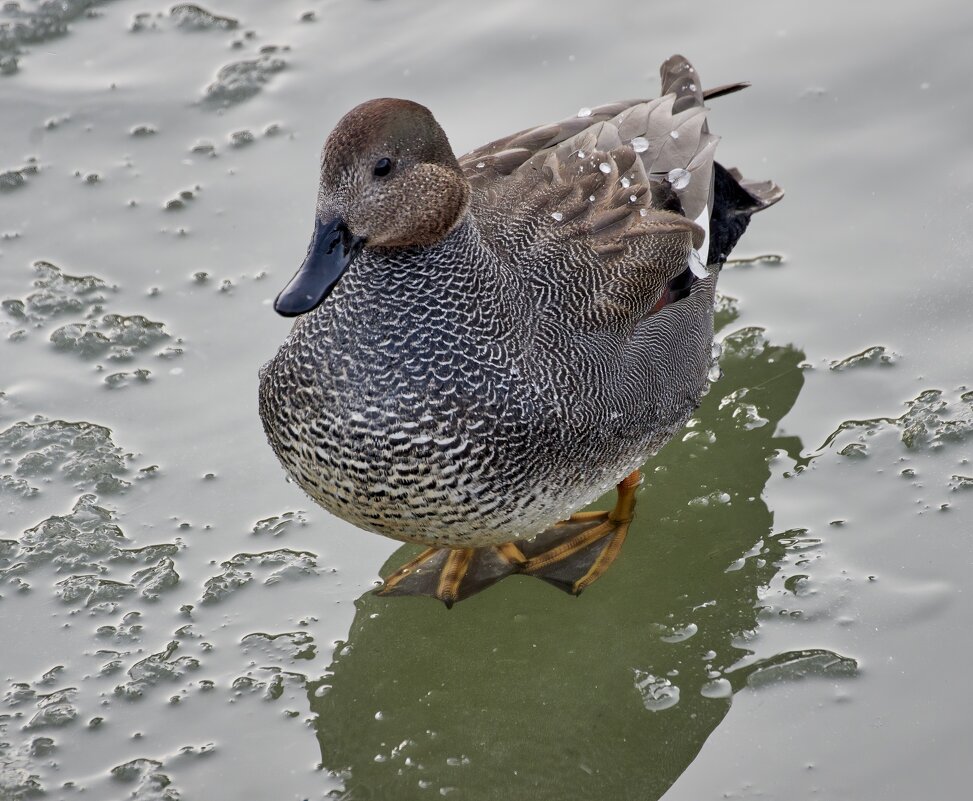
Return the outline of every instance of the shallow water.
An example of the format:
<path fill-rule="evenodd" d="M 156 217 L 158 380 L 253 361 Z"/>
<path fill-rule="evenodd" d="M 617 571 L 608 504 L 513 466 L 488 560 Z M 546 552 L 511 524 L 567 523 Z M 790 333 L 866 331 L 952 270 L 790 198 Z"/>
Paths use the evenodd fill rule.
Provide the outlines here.
<path fill-rule="evenodd" d="M 971 207 L 970 7 L 940 0 L 890 13 L 887 4 L 822 2 L 808 8 L 761 2 L 686 4 L 313 0 L 208 4 L 209 13 L 132 0 L 23 1 L 0 9 L 0 683 L 0 798 L 242 798 L 465 799 L 958 798 L 968 784 L 969 661 L 973 407 L 969 347 Z M 619 563 L 578 600 L 531 579 L 513 578 L 447 612 L 432 601 L 371 596 L 378 573 L 401 563 L 409 551 L 329 517 L 284 479 L 256 419 L 256 373 L 289 329 L 268 305 L 305 253 L 321 141 L 343 111 L 369 96 L 408 96 L 432 107 L 460 153 L 502 134 L 604 101 L 655 92 L 658 62 L 684 51 L 710 85 L 747 78 L 754 88 L 712 104 L 721 160 L 786 188 L 785 202 L 755 219 L 736 256 L 782 255 L 729 266 L 720 280 L 723 372 L 688 431 L 649 465 L 637 519 Z"/>

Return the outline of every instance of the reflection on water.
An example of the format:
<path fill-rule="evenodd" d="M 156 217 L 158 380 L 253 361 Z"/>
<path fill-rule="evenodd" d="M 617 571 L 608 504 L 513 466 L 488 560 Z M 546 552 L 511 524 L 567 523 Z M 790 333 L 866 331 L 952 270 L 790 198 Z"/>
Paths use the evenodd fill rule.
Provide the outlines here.
<path fill-rule="evenodd" d="M 764 663 L 739 663 L 749 654 L 745 642 L 758 626 L 759 590 L 775 575 L 785 551 L 801 539 L 795 532 L 773 534 L 773 515 L 761 496 L 779 452 L 798 457 L 800 441 L 774 435 L 777 423 L 793 405 L 803 384 L 800 350 L 766 344 L 758 330 L 745 329 L 724 340 L 723 377 L 705 401 L 689 431 L 650 463 L 635 522 L 622 555 L 608 574 L 577 600 L 533 580 L 515 577 L 449 611 L 426 599 L 384 599 L 369 593 L 361 597 L 347 643 L 339 647 L 327 674 L 307 687 L 325 769 L 343 779 L 347 797 L 357 799 L 412 799 L 461 787 L 480 799 L 522 797 L 525 788 L 540 788 L 544 798 L 659 798 L 683 772 L 729 709 L 732 694 L 761 672 L 768 681 L 809 672 L 843 675 L 854 671 L 854 662 L 823 651 L 782 654 Z M 399 565 L 413 549 L 404 547 L 389 560 L 384 573 Z"/>

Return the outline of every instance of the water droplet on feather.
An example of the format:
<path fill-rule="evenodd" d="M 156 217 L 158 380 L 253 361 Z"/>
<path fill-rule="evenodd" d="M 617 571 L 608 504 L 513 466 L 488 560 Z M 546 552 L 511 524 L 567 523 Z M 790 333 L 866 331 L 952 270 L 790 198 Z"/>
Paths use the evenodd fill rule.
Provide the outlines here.
<path fill-rule="evenodd" d="M 673 188 L 678 191 L 684 189 L 689 185 L 691 178 L 691 174 L 688 170 L 681 168 L 674 168 L 668 172 L 667 179 Z"/>

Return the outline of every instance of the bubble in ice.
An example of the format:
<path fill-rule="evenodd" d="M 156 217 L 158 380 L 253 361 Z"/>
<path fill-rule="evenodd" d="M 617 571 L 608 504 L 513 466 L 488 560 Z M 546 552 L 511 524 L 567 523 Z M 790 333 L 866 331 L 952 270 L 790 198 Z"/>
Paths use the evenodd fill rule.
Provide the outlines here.
<path fill-rule="evenodd" d="M 191 153 L 213 157 L 217 155 L 215 146 L 212 142 L 205 140 L 197 140 L 190 148 Z"/>
<path fill-rule="evenodd" d="M 272 664 L 285 664 L 293 660 L 300 659 L 310 660 L 316 656 L 316 647 L 313 643 L 313 637 L 306 632 L 299 631 L 276 634 L 270 634 L 259 632 L 246 635 L 241 642 L 245 652 L 252 658 L 259 656 L 261 665 Z"/>
<path fill-rule="evenodd" d="M 39 171 L 39 167 L 35 160 L 16 168 L 10 168 L 0 172 L 0 192 L 5 192 L 14 190 L 26 185 L 28 177 L 36 175 Z"/>
<path fill-rule="evenodd" d="M 60 690 L 44 695 L 37 694 L 35 707 L 37 711 L 30 719 L 24 728 L 28 730 L 54 728 L 67 725 L 78 716 L 78 710 L 74 704 L 76 691 L 72 688 Z"/>
<path fill-rule="evenodd" d="M 26 480 L 8 474 L 4 474 L 0 476 L 0 498 L 4 495 L 11 496 L 18 496 L 24 498 L 30 498 L 36 496 L 40 490 L 36 487 L 30 485 Z"/>
<path fill-rule="evenodd" d="M 236 19 L 215 14 L 195 4 L 184 3 L 173 6 L 170 10 L 170 15 L 180 28 L 199 31 L 216 29 L 227 30 L 235 29 L 239 24 Z"/>
<path fill-rule="evenodd" d="M 839 360 L 833 360 L 830 364 L 830 369 L 838 372 L 853 368 L 871 366 L 890 366 L 895 364 L 898 359 L 898 354 L 888 350 L 883 346 L 872 346 L 860 352 Z"/>
<path fill-rule="evenodd" d="M 731 683 L 725 678 L 720 677 L 713 679 L 705 684 L 700 690 L 700 694 L 705 698 L 716 699 L 730 698 L 733 692 Z"/>
<path fill-rule="evenodd" d="M 678 687 L 665 677 L 659 677 L 647 672 L 634 668 L 634 685 L 642 699 L 645 709 L 652 712 L 662 711 L 671 708 L 679 702 L 680 692 Z"/>
<path fill-rule="evenodd" d="M 843 679 L 858 676 L 859 666 L 856 660 L 833 652 L 820 649 L 787 652 L 759 662 L 746 670 L 747 684 L 754 688 L 812 677 L 821 677 L 829 679 Z"/>
<path fill-rule="evenodd" d="M 256 141 L 255 135 L 249 130 L 244 129 L 238 131 L 232 132 L 229 137 L 230 142 L 232 147 L 244 147 Z"/>
<path fill-rule="evenodd" d="M 762 427 L 768 424 L 769 420 L 760 415 L 755 405 L 748 403 L 740 403 L 734 409 L 732 413 L 732 417 L 740 427 L 746 430 L 750 430 Z"/>
<path fill-rule="evenodd" d="M 161 760 L 140 757 L 115 766 L 110 771 L 111 777 L 116 781 L 131 786 L 126 797 L 140 801 L 177 801 L 182 797 L 180 791 L 176 788 L 171 779 L 162 769 L 164 765 Z"/>
<path fill-rule="evenodd" d="M 258 58 L 244 60 L 227 64 L 219 70 L 215 79 L 205 90 L 204 99 L 208 104 L 224 107 L 242 102 L 258 94 L 271 79 L 273 75 L 285 69 L 288 63 L 278 54 L 279 48 L 270 46 L 262 49 L 262 53 Z"/>
<path fill-rule="evenodd" d="M 698 631 L 698 626 L 694 623 L 690 623 L 684 626 L 671 627 L 663 626 L 659 626 L 660 635 L 659 639 L 664 642 L 669 643 L 679 643 L 687 640 L 694 636 Z"/>
<path fill-rule="evenodd" d="M 154 600 L 158 598 L 161 593 L 173 588 L 178 584 L 180 578 L 173 561 L 169 556 L 163 556 L 159 561 L 145 568 L 136 571 L 131 575 L 131 580 L 143 598 Z"/>
<path fill-rule="evenodd" d="M 303 511 L 287 511 L 280 515 L 276 515 L 259 520 L 253 525 L 252 534 L 259 536 L 270 536 L 277 537 L 283 535 L 293 526 L 304 526 L 308 523 Z"/>
<path fill-rule="evenodd" d="M 973 489 L 973 477 L 953 474 L 951 477 L 949 484 L 951 491 L 963 491 Z"/>

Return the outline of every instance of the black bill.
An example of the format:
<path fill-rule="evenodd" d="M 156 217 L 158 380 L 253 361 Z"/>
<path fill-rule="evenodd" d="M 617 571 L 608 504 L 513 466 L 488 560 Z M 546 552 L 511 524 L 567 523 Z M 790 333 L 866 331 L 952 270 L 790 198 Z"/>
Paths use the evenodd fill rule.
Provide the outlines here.
<path fill-rule="evenodd" d="M 363 246 L 364 240 L 353 235 L 340 216 L 323 222 L 316 218 L 314 232 L 305 260 L 295 275 L 275 300 L 274 308 L 281 315 L 291 317 L 313 310 L 328 296 Z"/>

